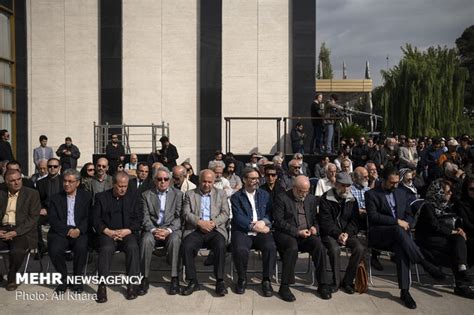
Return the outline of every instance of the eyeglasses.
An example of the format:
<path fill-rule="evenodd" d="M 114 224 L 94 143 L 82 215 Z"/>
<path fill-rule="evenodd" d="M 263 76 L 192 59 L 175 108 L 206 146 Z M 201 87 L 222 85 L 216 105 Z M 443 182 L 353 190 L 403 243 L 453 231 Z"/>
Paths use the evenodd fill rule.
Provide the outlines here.
<path fill-rule="evenodd" d="M 49 165 L 46 167 L 51 168 L 57 168 L 60 166 L 58 165 Z"/>
<path fill-rule="evenodd" d="M 292 168 L 297 169 L 301 169 L 301 167 L 299 166 L 289 166 Z"/>
<path fill-rule="evenodd" d="M 271 177 L 275 177 L 278 175 L 275 173 L 267 173 L 264 175 Z"/>
<path fill-rule="evenodd" d="M 107 165 L 99 165 L 99 164 L 95 167 L 100 168 L 107 168 Z"/>
<path fill-rule="evenodd" d="M 87 169 L 87 172 L 95 171 L 95 169 L 93 168 L 89 169 Z"/>
<path fill-rule="evenodd" d="M 166 177 L 168 178 L 164 178 L 158 177 L 154 179 L 159 182 L 166 182 L 170 180 L 170 178 Z"/>
<path fill-rule="evenodd" d="M 64 180 L 63 183 L 66 184 L 72 184 L 76 182 L 78 181 L 76 180 L 71 180 L 73 181 L 68 180 Z"/>

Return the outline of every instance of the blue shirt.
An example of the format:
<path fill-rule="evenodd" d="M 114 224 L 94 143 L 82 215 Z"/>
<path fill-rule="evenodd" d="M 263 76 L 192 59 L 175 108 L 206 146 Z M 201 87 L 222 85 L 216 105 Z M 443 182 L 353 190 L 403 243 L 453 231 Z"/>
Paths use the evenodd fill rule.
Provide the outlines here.
<path fill-rule="evenodd" d="M 203 195 L 202 193 L 201 198 L 201 207 L 200 216 L 201 220 L 208 221 L 210 221 L 211 215 L 211 197 L 210 193 Z"/>
<path fill-rule="evenodd" d="M 76 196 L 69 196 L 68 194 L 67 199 L 67 226 L 76 226 L 74 218 L 75 197 Z"/>
<path fill-rule="evenodd" d="M 396 209 L 396 204 L 395 200 L 394 195 L 393 193 L 388 193 L 390 194 L 386 194 L 386 198 L 392 212 L 394 218 L 397 218 Z"/>
<path fill-rule="evenodd" d="M 357 185 L 358 184 L 353 184 L 351 187 L 351 192 L 354 197 L 357 201 L 358 203 L 358 207 L 361 209 L 365 209 L 365 197 L 364 195 L 366 191 L 370 190 L 370 188 Z"/>
<path fill-rule="evenodd" d="M 160 209 L 158 221 L 158 225 L 162 225 L 163 224 L 165 212 L 166 198 L 168 191 L 168 190 L 161 192 L 157 190 L 157 195 L 160 207 Z"/>

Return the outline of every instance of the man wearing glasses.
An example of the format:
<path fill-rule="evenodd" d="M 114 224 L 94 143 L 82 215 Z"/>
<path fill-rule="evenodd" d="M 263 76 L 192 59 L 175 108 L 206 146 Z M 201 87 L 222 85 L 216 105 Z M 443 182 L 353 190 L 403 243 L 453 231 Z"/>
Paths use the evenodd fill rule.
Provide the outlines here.
<path fill-rule="evenodd" d="M 60 162 L 57 158 L 52 158 L 47 161 L 48 176 L 42 179 L 37 182 L 36 187 L 38 191 L 40 196 L 41 204 L 40 216 L 38 222 L 37 228 L 38 232 L 38 257 L 41 258 L 41 255 L 46 252 L 46 246 L 44 243 L 42 236 L 42 225 L 48 224 L 48 218 L 47 216 L 50 204 L 51 198 L 56 194 L 63 191 L 63 178 L 60 174 L 61 167 Z"/>
<path fill-rule="evenodd" d="M 150 271 L 150 266 L 153 253 L 156 246 L 162 246 L 166 249 L 168 261 L 171 265 L 171 283 L 168 294 L 173 295 L 177 294 L 179 290 L 179 259 L 181 239 L 181 214 L 183 193 L 179 190 L 170 185 L 171 174 L 167 168 L 161 167 L 155 172 L 154 181 L 154 188 L 143 192 L 141 196 L 141 210 L 144 214 L 142 240 L 140 248 L 141 270 L 144 278 L 138 290 L 138 295 L 144 295 L 148 292 L 149 284 L 148 278 Z"/>
<path fill-rule="evenodd" d="M 293 182 L 295 178 L 296 177 L 302 173 L 300 173 L 301 169 L 301 165 L 300 161 L 296 159 L 292 159 L 288 164 L 288 171 L 284 174 L 280 180 L 280 183 L 284 190 L 287 191 L 293 188 Z"/>
<path fill-rule="evenodd" d="M 270 194 L 270 197 L 273 204 L 275 200 L 277 195 L 281 193 L 284 193 L 285 191 L 279 183 L 278 180 L 278 173 L 277 168 L 273 165 L 268 165 L 266 166 L 265 167 L 265 182 L 264 184 L 260 186 L 260 188 L 266 191 Z"/>
<path fill-rule="evenodd" d="M 88 218 L 91 205 L 91 195 L 82 190 L 78 190 L 80 183 L 80 174 L 77 170 L 69 169 L 63 172 L 62 192 L 54 195 L 51 199 L 48 214 L 48 219 L 51 227 L 48 233 L 48 240 L 49 254 L 51 261 L 57 272 L 61 273 L 61 279 L 62 283 L 54 290 L 58 293 L 62 293 L 66 291 L 67 287 L 66 278 L 67 280 L 66 250 L 71 250 L 73 254 L 73 275 L 76 276 L 82 275 L 86 262 L 88 238 Z M 83 285 L 79 283 L 72 285 L 72 290 L 76 293 L 83 293 Z"/>

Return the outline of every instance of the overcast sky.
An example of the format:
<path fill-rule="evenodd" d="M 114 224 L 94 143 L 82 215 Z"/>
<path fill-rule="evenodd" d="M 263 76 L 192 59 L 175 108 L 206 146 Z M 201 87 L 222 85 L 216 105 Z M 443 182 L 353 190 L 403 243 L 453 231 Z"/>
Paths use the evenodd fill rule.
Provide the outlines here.
<path fill-rule="evenodd" d="M 365 67 L 365 60 L 369 60 L 374 87 L 382 84 L 380 70 L 387 68 L 387 54 L 389 58 L 389 67 L 397 65 L 402 55 L 400 47 L 409 43 L 421 49 L 436 45 L 455 47 L 455 41 L 467 27 L 474 24 L 474 0 L 469 0 L 317 0 L 316 36 L 318 56 L 321 43 L 326 41 L 326 45 L 331 51 L 331 61 L 335 80 L 342 78 L 342 62 L 346 61 L 348 79 L 359 79 L 363 78 Z"/>

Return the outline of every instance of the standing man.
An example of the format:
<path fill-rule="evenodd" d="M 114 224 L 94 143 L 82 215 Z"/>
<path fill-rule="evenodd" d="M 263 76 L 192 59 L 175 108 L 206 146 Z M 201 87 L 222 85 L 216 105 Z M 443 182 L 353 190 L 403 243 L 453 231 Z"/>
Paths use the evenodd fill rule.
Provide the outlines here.
<path fill-rule="evenodd" d="M 0 250 L 10 250 L 9 263 L 8 278 L 6 286 L 6 291 L 13 291 L 17 289 L 16 278 L 16 274 L 20 268 L 29 249 L 34 249 L 38 245 L 36 225 L 38 218 L 41 205 L 38 192 L 33 189 L 23 186 L 21 177 L 21 173 L 17 170 L 7 170 L 4 176 L 7 187 L 7 191 L 0 190 Z"/>
<path fill-rule="evenodd" d="M 334 93 L 330 97 L 329 101 L 325 103 L 324 110 L 324 125 L 326 134 L 325 145 L 325 149 L 327 154 L 332 154 L 333 150 L 333 145 L 334 129 L 335 121 L 333 118 L 335 111 L 343 109 L 344 108 L 336 103 L 338 98 Z"/>
<path fill-rule="evenodd" d="M 91 195 L 82 190 L 78 190 L 80 183 L 80 174 L 77 170 L 69 169 L 63 172 L 63 191 L 54 195 L 51 199 L 49 207 L 48 216 L 50 227 L 48 234 L 48 239 L 49 255 L 52 263 L 55 268 L 61 275 L 62 284 L 58 285 L 55 290 L 58 294 L 66 291 L 67 287 L 67 275 L 66 256 L 65 251 L 69 249 L 73 251 L 73 275 L 78 276 L 82 275 L 86 262 L 88 241 L 87 236 L 89 221 L 89 215 L 91 204 Z M 83 293 L 83 284 L 74 284 L 72 290 L 77 293 Z"/>
<path fill-rule="evenodd" d="M 276 246 L 271 231 L 271 202 L 270 195 L 265 191 L 258 188 L 258 184 L 260 175 L 255 169 L 247 167 L 242 171 L 244 187 L 231 197 L 232 211 L 232 252 L 238 275 L 238 279 L 235 290 L 236 294 L 244 294 L 247 282 L 246 275 L 250 249 L 254 248 L 262 252 L 262 267 L 263 271 L 262 290 L 264 297 L 271 297 L 273 294 L 273 290 L 271 285 L 270 278 L 273 272 L 276 260 Z"/>
<path fill-rule="evenodd" d="M 292 144 L 292 147 L 293 153 L 299 153 L 304 154 L 304 142 L 305 136 L 303 124 L 301 122 L 297 122 L 295 126 L 291 131 L 290 136 Z"/>
<path fill-rule="evenodd" d="M 318 154 L 322 152 L 323 140 L 323 120 L 324 110 L 323 95 L 319 92 L 315 97 L 315 98 L 311 105 L 311 114 L 313 129 L 313 135 L 310 146 L 310 153 L 314 154 Z"/>
<path fill-rule="evenodd" d="M 128 174 L 122 171 L 117 173 L 113 178 L 113 188 L 104 192 L 97 194 L 93 212 L 95 229 L 99 236 L 98 261 L 98 277 L 106 277 L 109 275 L 113 257 L 116 250 L 125 251 L 125 261 L 127 276 L 138 276 L 140 273 L 140 256 L 139 251 L 138 236 L 143 220 L 143 212 L 137 207 L 135 207 L 135 199 L 133 194 L 127 192 L 129 178 Z M 107 302 L 107 294 L 105 284 L 99 284 L 97 294 L 97 303 L 103 303 Z M 126 299 L 131 300 L 137 298 L 137 292 L 134 284 L 127 284 Z"/>
<path fill-rule="evenodd" d="M 9 133 L 6 129 L 2 129 L 1 131 L 0 129 L 0 161 L 12 161 L 15 159 L 14 158 L 10 142 L 9 143 L 10 138 L 10 134 Z"/>
<path fill-rule="evenodd" d="M 199 289 L 195 265 L 195 258 L 199 250 L 204 246 L 211 249 L 214 254 L 214 275 L 216 278 L 216 286 L 215 291 L 218 296 L 224 296 L 227 292 L 224 281 L 225 258 L 226 252 L 226 245 L 228 237 L 227 227 L 229 218 L 229 207 L 226 193 L 222 190 L 214 188 L 215 175 L 213 171 L 206 169 L 200 172 L 199 181 L 199 187 L 186 193 L 183 206 L 184 224 L 184 228 L 182 245 L 184 256 L 183 256 L 186 269 L 186 277 L 189 282 L 187 287 L 182 290 L 182 294 L 186 296 Z"/>
<path fill-rule="evenodd" d="M 329 299 L 332 297 L 326 274 L 326 250 L 319 236 L 319 229 L 316 210 L 317 206 L 316 197 L 312 195 L 308 195 L 310 188 L 310 184 L 309 180 L 306 176 L 300 175 L 294 181 L 293 188 L 282 194 L 278 195 L 273 210 L 274 225 L 275 229 L 274 238 L 283 263 L 281 283 L 279 294 L 282 299 L 289 302 L 295 301 L 295 297 L 289 289 L 289 285 L 294 282 L 295 267 L 298 257 L 298 252 L 301 251 L 310 253 L 316 270 L 316 276 L 318 284 L 318 292 L 322 299 Z"/>
<path fill-rule="evenodd" d="M 54 155 L 53 151 L 51 147 L 47 146 L 48 139 L 46 135 L 41 135 L 39 138 L 40 146 L 34 149 L 33 154 L 33 158 L 36 169 L 38 170 L 38 167 L 40 160 L 48 160 L 54 157 Z"/>
<path fill-rule="evenodd" d="M 111 141 L 106 147 L 106 157 L 109 162 L 109 167 L 112 173 L 113 176 L 117 169 L 118 164 L 123 163 L 125 156 L 125 150 L 122 144 L 118 142 L 120 141 L 118 139 L 118 134 L 112 134 L 111 137 Z"/>
<path fill-rule="evenodd" d="M 162 149 L 160 150 L 159 151 L 162 161 L 162 162 L 167 168 L 171 170 L 173 167 L 177 165 L 176 161 L 179 157 L 177 149 L 174 145 L 169 142 L 169 138 L 165 136 L 162 136 L 159 141 L 160 141 L 162 145 Z"/>
<path fill-rule="evenodd" d="M 141 209 L 144 214 L 142 239 L 140 249 L 141 271 L 144 276 L 142 283 L 139 288 L 138 295 L 144 295 L 148 292 L 149 285 L 148 276 L 149 278 L 151 260 L 155 246 L 164 246 L 167 252 L 167 258 L 172 267 L 171 274 L 171 283 L 168 293 L 175 296 L 179 290 L 179 259 L 181 240 L 181 211 L 182 207 L 183 193 L 170 185 L 171 175 L 168 169 L 162 167 L 157 170 L 154 175 L 154 188 L 146 191 L 141 196 Z"/>
<path fill-rule="evenodd" d="M 80 152 L 78 148 L 78 147 L 73 144 L 72 145 L 72 141 L 71 137 L 66 137 L 65 139 L 65 143 L 61 145 L 60 146 L 56 152 L 57 156 L 60 157 L 60 161 L 61 167 L 64 170 L 71 168 L 76 169 L 77 165 L 77 160 L 78 160 L 80 156 Z"/>

